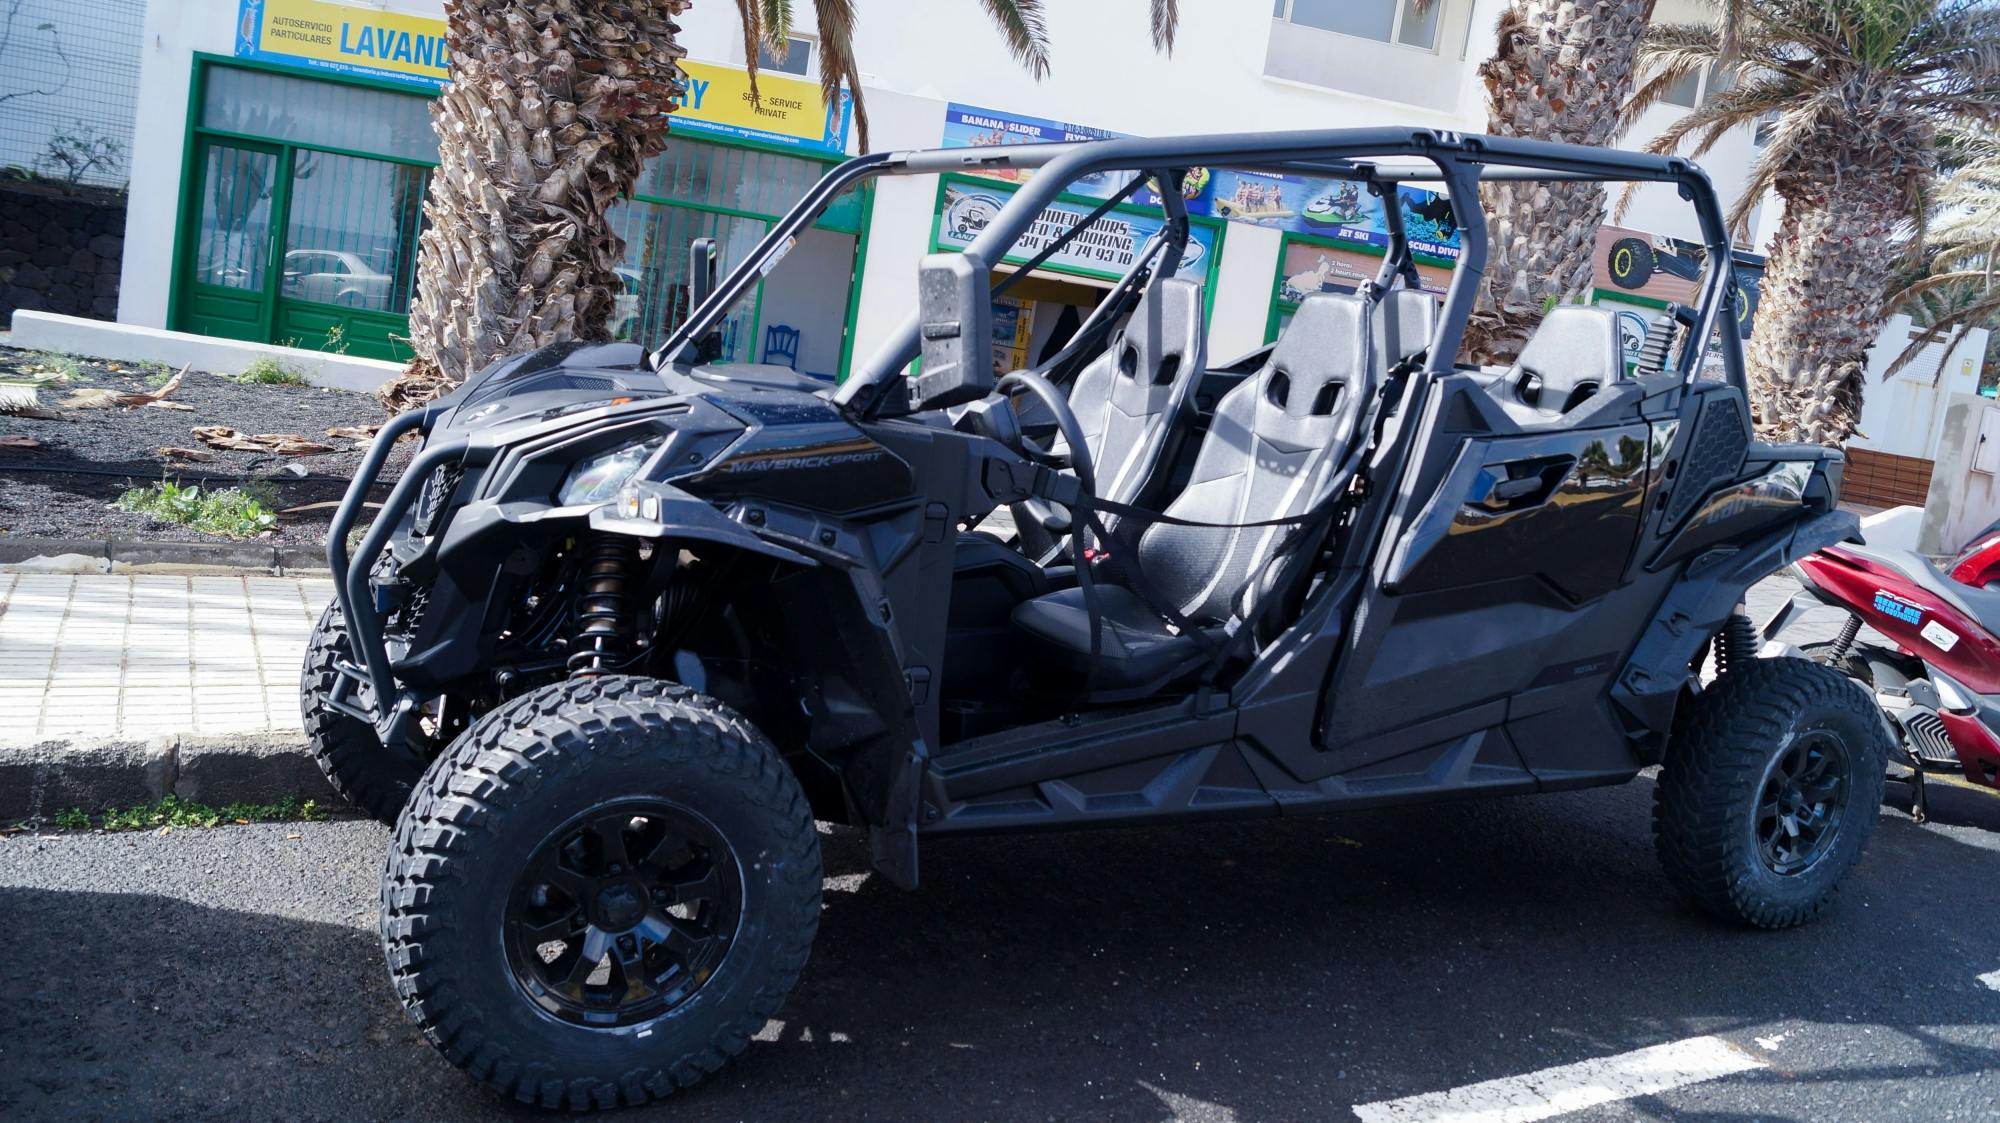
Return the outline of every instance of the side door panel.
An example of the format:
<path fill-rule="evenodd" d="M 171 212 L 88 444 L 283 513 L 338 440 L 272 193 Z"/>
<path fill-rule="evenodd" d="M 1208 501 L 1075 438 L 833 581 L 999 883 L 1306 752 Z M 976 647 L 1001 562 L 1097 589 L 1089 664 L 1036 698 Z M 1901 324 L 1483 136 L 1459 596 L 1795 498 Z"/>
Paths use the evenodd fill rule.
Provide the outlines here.
<path fill-rule="evenodd" d="M 1628 408 L 1592 410 L 1595 424 L 1538 426 L 1525 431 L 1492 421 L 1481 409 L 1443 407 L 1427 445 L 1449 468 L 1419 475 L 1439 481 L 1385 543 L 1322 701 L 1319 743 L 1337 773 L 1394 771 L 1401 756 L 1412 770 L 1430 766 L 1437 748 L 1428 732 L 1463 716 L 1492 731 L 1478 757 L 1482 766 L 1524 768 L 1545 783 L 1604 761 L 1603 739 L 1622 736 L 1602 693 L 1623 659 L 1623 648 L 1659 600 L 1658 582 L 1633 577 L 1632 559 L 1656 480 L 1661 424 L 1644 418 L 1634 392 Z M 1445 395 L 1479 393 L 1462 378 L 1440 386 Z"/>

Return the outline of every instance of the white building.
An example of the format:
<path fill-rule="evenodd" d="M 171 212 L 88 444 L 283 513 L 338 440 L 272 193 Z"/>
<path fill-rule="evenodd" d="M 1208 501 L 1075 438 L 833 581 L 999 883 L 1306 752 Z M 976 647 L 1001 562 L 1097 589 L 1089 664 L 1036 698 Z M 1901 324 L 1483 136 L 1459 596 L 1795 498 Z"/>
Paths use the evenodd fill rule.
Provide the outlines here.
<path fill-rule="evenodd" d="M 309 0 L 152 0 L 148 8 L 119 319 L 132 323 L 400 359 L 423 189 L 436 157 L 425 104 L 443 77 L 441 0 L 389 0 L 371 5 Z M 1274 12 L 1236 0 L 1183 0 L 1178 45 L 1171 58 L 1154 53 L 1147 34 L 1148 0 L 1050 4 L 1053 74 L 1038 83 L 1013 62 L 977 2 L 952 0 L 922 5 L 863 0 L 857 45 L 875 149 L 965 144 L 980 135 L 1151 134 L 1402 124 L 1479 131 L 1486 120 L 1476 66 L 1491 53 L 1500 0 L 1438 0 L 1421 13 L 1411 0 L 1276 0 Z M 673 140 L 619 216 L 627 239 L 628 294 L 617 327 L 641 339 L 660 336 L 677 313 L 671 299 L 689 238 L 716 236 L 726 256 L 746 249 L 824 167 L 857 144 L 818 100 L 811 4 L 798 2 L 798 36 L 786 61 L 766 60 L 766 107 L 796 102 L 787 113 L 750 115 L 743 100 L 743 43 L 732 4 L 707 1 L 683 16 L 692 87 Z M 782 361 L 834 377 L 857 348 L 865 355 L 914 303 L 915 258 L 952 240 L 939 215 L 958 194 L 1005 194 L 1005 183 L 886 179 L 814 228 L 729 330 L 731 357 Z M 1239 207 L 1204 199 L 1198 225 L 1211 310 L 1211 353 L 1220 358 L 1257 347 L 1273 336 L 1288 311 L 1287 283 L 1338 286 L 1380 252 L 1359 230 L 1309 221 L 1308 185 L 1271 185 Z M 1077 263 L 1056 262 L 1019 287 L 1002 347 L 1031 358 L 1105 277 Z M 1627 234 L 1693 237 L 1693 213 L 1662 188 L 1642 195 L 1622 222 Z M 1704 162 L 1727 204 L 1755 154 L 1752 137 L 1727 137 Z M 1629 274 L 1602 295 L 1642 306 L 1673 293 Z M 1669 106 L 1651 112 L 1625 144 L 1640 144 L 1674 115 Z M 1694 0 L 1664 0 L 1660 19 L 1701 18 Z M 1441 282 L 1453 251 L 1441 245 L 1434 275 Z M 1706 92 L 1697 81 L 1679 99 L 1690 106 Z"/>

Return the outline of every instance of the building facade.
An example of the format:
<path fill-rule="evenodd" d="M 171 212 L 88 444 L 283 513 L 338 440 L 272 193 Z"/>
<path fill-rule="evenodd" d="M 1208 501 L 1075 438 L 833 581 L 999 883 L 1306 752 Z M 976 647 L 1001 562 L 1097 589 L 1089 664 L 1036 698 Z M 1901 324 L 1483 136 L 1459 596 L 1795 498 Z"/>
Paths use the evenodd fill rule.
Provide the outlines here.
<path fill-rule="evenodd" d="M 446 78 L 441 0 L 153 0 L 148 6 L 119 317 L 125 322 L 391 359 L 403 358 L 424 192 L 437 159 L 426 105 Z M 1485 123 L 1477 66 L 1491 51 L 1501 0 L 1275 0 L 1274 5 L 1185 0 L 1175 54 L 1155 54 L 1146 35 L 1147 0 L 1051 5 L 1052 74 L 1038 83 L 1012 63 L 978 3 L 931 3 L 916 20 L 902 3 L 863 0 L 856 43 L 875 150 L 1118 135 L 1401 124 L 1476 131 Z M 818 48 L 806 3 L 789 53 L 763 61 L 761 112 L 748 105 L 742 39 L 732 5 L 711 2 L 683 16 L 690 89 L 668 146 L 615 217 L 627 244 L 615 332 L 639 340 L 659 339 L 684 311 L 686 242 L 713 236 L 732 265 L 824 168 L 858 148 L 848 104 L 823 105 L 817 90 Z M 966 243 L 982 209 L 1000 205 L 1013 186 L 1003 180 L 951 176 L 887 179 L 847 199 L 801 240 L 724 331 L 726 359 L 776 362 L 833 379 L 892 330 L 915 303 L 915 259 Z M 1212 355 L 1222 359 L 1272 339 L 1304 293 L 1352 286 L 1381 254 L 1379 215 L 1327 184 L 1217 172 L 1192 185 L 1196 245 L 1182 269 L 1206 284 Z M 1118 260 L 1156 227 L 1158 209 L 1126 205 L 1105 219 L 1093 253 L 1060 254 L 1014 288 L 996 316 L 995 362 L 1035 362 L 1119 272 Z M 1669 260 L 1693 233 L 1691 211 L 1669 192 L 1645 190 L 1599 242 L 1599 300 L 1628 307 L 1637 348 L 1649 310 L 1682 294 Z M 1449 202 L 1415 191 L 1403 202 L 1423 219 L 1425 282 L 1442 290 L 1457 252 Z M 1755 155 L 1755 139 L 1729 136 L 1704 161 L 1727 203 Z M 1675 116 L 1673 104 L 1652 111 L 1624 142 L 1637 146 Z M 1102 198 L 1085 183 L 1062 204 L 1082 216 Z M 1700 18 L 1693 0 L 1666 0 L 1659 18 Z M 1670 99 L 1690 107 L 1712 92 L 1703 78 Z"/>

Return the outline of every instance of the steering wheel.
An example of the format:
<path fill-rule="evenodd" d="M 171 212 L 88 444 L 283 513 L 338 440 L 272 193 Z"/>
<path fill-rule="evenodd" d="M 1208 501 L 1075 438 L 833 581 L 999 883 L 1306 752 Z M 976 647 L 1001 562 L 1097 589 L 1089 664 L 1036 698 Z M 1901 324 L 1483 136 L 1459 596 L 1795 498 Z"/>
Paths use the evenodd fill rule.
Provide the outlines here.
<path fill-rule="evenodd" d="M 1029 461 L 1071 471 L 1077 478 L 1086 497 L 1095 495 L 1094 467 L 1081 425 L 1065 395 L 1040 374 L 1025 370 L 1009 373 L 997 383 L 996 392 L 1006 399 L 1025 393 L 1039 399 L 1054 418 L 1068 450 L 1067 460 L 1040 446 L 1017 425 L 1013 426 L 1011 436 L 1005 443 Z M 1087 522 L 1073 511 L 1066 520 L 1049 501 L 1031 496 L 1021 504 L 1040 526 L 1052 533 L 1067 531 L 1072 540 L 1072 558 L 1080 564 L 1089 544 Z"/>

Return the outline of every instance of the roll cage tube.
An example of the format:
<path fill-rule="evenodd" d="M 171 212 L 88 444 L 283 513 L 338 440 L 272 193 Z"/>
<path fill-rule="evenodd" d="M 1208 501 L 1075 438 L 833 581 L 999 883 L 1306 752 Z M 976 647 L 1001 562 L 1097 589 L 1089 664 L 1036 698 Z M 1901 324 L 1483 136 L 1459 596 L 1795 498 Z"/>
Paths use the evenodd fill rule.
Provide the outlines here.
<path fill-rule="evenodd" d="M 916 174 L 994 167 L 1040 169 L 968 248 L 997 260 L 1065 186 L 1086 175 L 1123 168 L 1230 166 L 1385 182 L 1442 180 L 1459 188 L 1451 193 L 1464 200 L 1463 185 L 1485 179 L 1672 182 L 1696 208 L 1711 261 L 1717 262 L 1704 287 L 1695 338 L 1705 339 L 1721 313 L 1734 311 L 1737 293 L 1722 212 L 1704 172 L 1686 159 L 1546 142 L 1429 131 L 1380 128 L 1173 138 L 1135 138 L 1067 144 L 899 153 L 885 172 Z M 1448 370 L 1475 291 L 1465 282 L 1483 273 L 1486 255 L 1485 217 L 1477 206 L 1467 206 L 1460 216 L 1463 248 L 1436 342 L 1431 363 Z M 915 358 L 916 319 L 913 314 L 838 390 L 836 402 L 865 409 L 873 405 L 882 388 Z M 1431 162 L 1436 171 L 1364 166 L 1354 160 L 1402 156 Z M 1721 341 L 1729 380 L 1743 386 L 1740 340 Z M 1679 366 L 1684 377 L 1693 373 L 1701 347 L 1684 348 Z"/>

